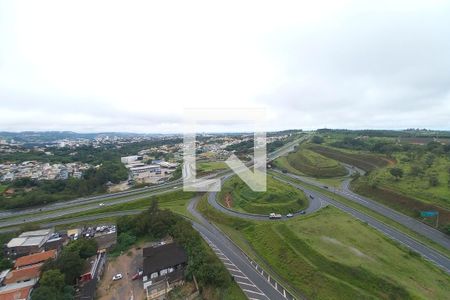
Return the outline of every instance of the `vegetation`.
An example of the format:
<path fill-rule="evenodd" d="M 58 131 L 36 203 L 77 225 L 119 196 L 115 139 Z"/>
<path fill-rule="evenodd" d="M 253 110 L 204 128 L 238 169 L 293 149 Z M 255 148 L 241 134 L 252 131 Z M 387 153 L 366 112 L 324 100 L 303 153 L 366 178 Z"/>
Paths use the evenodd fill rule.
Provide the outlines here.
<path fill-rule="evenodd" d="M 11 196 L 8 196 L 0 194 L 0 208 L 9 209 L 30 207 L 31 206 L 41 205 L 63 200 L 67 200 L 79 197 L 106 192 L 106 182 L 117 183 L 128 178 L 128 173 L 122 163 L 118 162 L 106 162 L 97 169 L 89 169 L 84 175 L 82 179 L 69 178 L 68 180 L 38 181 L 27 178 L 16 180 L 7 187 L 14 189 L 15 193 Z"/>
<path fill-rule="evenodd" d="M 130 237 L 134 237 L 138 238 L 145 237 L 153 239 L 159 239 L 169 235 L 187 251 L 189 259 L 186 276 L 191 280 L 195 276 L 201 288 L 204 289 L 211 287 L 223 289 L 227 289 L 231 287 L 231 278 L 224 266 L 202 239 L 198 232 L 194 230 L 188 221 L 168 210 L 160 210 L 157 201 L 152 201 L 150 208 L 136 217 L 125 216 L 118 219 L 118 224 L 119 236 L 123 241 L 123 235 L 126 234 Z"/>
<path fill-rule="evenodd" d="M 307 149 L 299 149 L 298 151 L 291 153 L 286 157 L 279 158 L 274 164 L 279 167 L 288 171 L 293 171 L 298 174 L 304 174 L 310 176 L 322 178 L 326 178 L 343 176 L 347 174 L 347 170 L 340 164 L 336 161 L 332 159 L 326 157 Z M 277 162 L 282 159 L 285 161 Z"/>
<path fill-rule="evenodd" d="M 289 185 L 277 181 L 270 177 L 267 178 L 267 192 L 255 192 L 248 187 L 238 176 L 234 176 L 226 181 L 225 182 L 219 195 L 219 199 L 223 206 L 250 213 L 261 214 L 269 214 L 273 212 L 282 214 L 286 214 L 290 212 L 295 212 L 305 208 L 307 204 L 307 200 L 302 191 L 296 189 Z"/>
<path fill-rule="evenodd" d="M 228 167 L 225 162 L 221 161 L 200 161 L 202 162 L 197 162 L 197 176 L 201 176 L 209 174 L 218 171 L 228 169 Z"/>
<path fill-rule="evenodd" d="M 386 166 L 393 162 L 386 157 L 383 157 L 379 155 L 365 153 L 347 152 L 342 151 L 332 148 L 324 146 L 315 145 L 310 147 L 311 150 L 326 157 L 345 163 L 355 166 L 367 172 L 368 172 L 377 168 Z"/>
<path fill-rule="evenodd" d="M 406 249 L 365 224 L 331 207 L 325 208 L 316 214 L 283 222 L 255 222 L 242 220 L 227 216 L 212 209 L 204 199 L 197 208 L 208 218 L 233 232 L 233 238 L 240 240 L 244 239 L 263 261 L 267 262 L 275 272 L 294 287 L 298 293 L 313 299 L 445 299 L 448 294 L 449 277 L 439 269 L 416 254 Z"/>
<path fill-rule="evenodd" d="M 65 284 L 65 275 L 57 269 L 51 269 L 43 273 L 39 282 L 39 287 L 33 292 L 31 300 L 70 300 L 74 299 L 74 291 L 72 286 Z"/>
<path fill-rule="evenodd" d="M 69 300 L 74 299 L 74 291 L 72 287 L 74 285 L 81 274 L 86 264 L 86 259 L 95 255 L 97 251 L 97 244 L 94 240 L 84 239 L 80 239 L 75 241 L 71 241 L 61 252 L 56 260 L 47 261 L 43 266 L 41 270 L 43 271 L 42 276 L 39 282 L 39 286 L 32 294 L 32 300 L 46 300 L 50 299 L 61 300 Z"/>

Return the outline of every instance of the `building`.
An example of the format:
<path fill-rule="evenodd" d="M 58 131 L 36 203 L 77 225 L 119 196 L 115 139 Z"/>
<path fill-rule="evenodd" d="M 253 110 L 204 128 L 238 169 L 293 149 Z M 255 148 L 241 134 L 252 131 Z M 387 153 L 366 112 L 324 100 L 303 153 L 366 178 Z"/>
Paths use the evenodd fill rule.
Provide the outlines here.
<path fill-rule="evenodd" d="M 44 230 L 40 230 L 25 232 L 17 237 L 10 240 L 4 247 L 4 254 L 8 257 L 14 259 L 19 257 L 41 252 L 43 251 L 46 243 L 53 234 L 53 229 L 46 229 Z"/>
<path fill-rule="evenodd" d="M 25 282 L 25 283 L 12 285 L 4 286 L 0 287 L 0 299 L 3 300 L 30 300 L 31 298 L 31 293 L 33 289 L 33 285 L 27 282 Z"/>
<path fill-rule="evenodd" d="M 168 292 L 169 292 L 175 287 L 184 283 L 184 274 L 188 258 L 184 249 L 176 243 L 170 243 L 151 247 L 143 248 L 143 255 L 144 259 L 143 264 L 143 285 L 148 300 L 165 299 Z"/>
<path fill-rule="evenodd" d="M 121 157 L 121 162 L 126 165 L 134 163 L 138 161 L 142 161 L 143 157 L 138 155 L 135 155 L 131 156 Z"/>
<path fill-rule="evenodd" d="M 46 261 L 51 259 L 55 259 L 57 255 L 57 251 L 55 250 L 49 250 L 51 251 L 47 251 L 30 255 L 21 257 L 16 260 L 14 266 L 16 270 L 25 268 L 29 267 L 33 265 L 44 263 Z"/>
<path fill-rule="evenodd" d="M 85 273 L 80 276 L 77 296 L 76 294 L 75 299 L 86 300 L 94 300 L 96 295 L 96 289 L 97 283 L 100 279 L 105 269 L 106 263 L 106 251 L 107 250 L 103 249 L 98 251 L 96 256 L 90 260 L 90 264 L 85 271 Z"/>
<path fill-rule="evenodd" d="M 42 263 L 40 264 L 35 264 L 35 265 L 24 268 L 13 270 L 7 273 L 3 281 L 3 284 L 7 286 L 13 284 L 17 284 L 25 282 L 35 283 L 33 285 L 39 280 L 39 277 L 41 272 L 40 270 L 43 264 Z"/>
<path fill-rule="evenodd" d="M 144 165 L 146 166 L 136 167 L 132 167 L 129 169 L 132 177 L 136 180 L 140 180 L 148 178 L 153 174 L 157 175 L 161 174 L 161 169 L 159 165 Z"/>

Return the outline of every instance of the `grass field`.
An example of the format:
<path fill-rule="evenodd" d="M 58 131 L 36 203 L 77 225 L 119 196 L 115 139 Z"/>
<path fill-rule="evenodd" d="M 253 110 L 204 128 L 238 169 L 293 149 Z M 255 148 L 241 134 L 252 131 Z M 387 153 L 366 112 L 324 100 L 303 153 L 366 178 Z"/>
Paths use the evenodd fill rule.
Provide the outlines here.
<path fill-rule="evenodd" d="M 440 227 L 443 229 L 450 224 L 450 187 L 448 183 L 450 182 L 450 173 L 448 172 L 450 164 L 450 160 L 445 157 L 437 157 L 432 165 L 424 171 L 424 173 L 418 176 L 410 174 L 412 165 L 417 164 L 417 160 L 411 161 L 402 161 L 399 153 L 396 166 L 404 171 L 404 175 L 400 179 L 396 180 L 389 172 L 390 168 L 381 168 L 373 171 L 366 176 L 360 178 L 352 183 L 352 189 L 359 194 L 369 197 L 406 214 L 420 219 L 419 215 L 420 211 L 435 210 L 439 211 L 440 217 Z M 438 178 L 439 184 L 435 186 L 431 186 L 428 179 L 431 173 Z M 434 225 L 435 219 L 421 220 Z"/>
<path fill-rule="evenodd" d="M 301 175 L 302 174 L 315 177 L 323 178 L 338 177 L 343 176 L 347 174 L 347 170 L 340 164 L 336 161 L 319 154 L 307 149 L 301 149 L 296 152 L 288 154 L 288 156 L 279 158 L 275 163 L 275 165 L 281 168 Z"/>
<path fill-rule="evenodd" d="M 224 215 L 209 208 L 205 200 L 198 208 L 211 219 L 225 226 L 228 232 L 233 232 L 230 236 L 242 246 L 251 248 L 285 281 L 309 298 L 314 299 L 447 299 L 450 292 L 450 277 L 439 269 L 416 254 L 399 245 L 372 228 L 331 206 L 312 215 L 283 222 L 256 222 L 244 221 Z"/>
<path fill-rule="evenodd" d="M 189 218 L 193 218 L 186 209 L 190 199 L 191 199 L 195 196 L 194 192 L 175 191 L 169 193 L 153 196 L 146 198 L 140 199 L 130 202 L 119 204 L 117 204 L 101 208 L 91 210 L 51 219 L 46 221 L 52 221 L 63 220 L 69 218 L 73 218 L 77 217 L 93 215 L 110 212 L 122 211 L 126 211 L 138 209 L 144 209 L 149 207 L 153 199 L 157 200 L 160 208 L 165 209 L 169 209 L 177 213 L 185 216 Z"/>
<path fill-rule="evenodd" d="M 313 151 L 324 156 L 338 161 L 352 165 L 357 167 L 368 172 L 381 167 L 384 167 L 395 162 L 388 158 L 381 155 L 377 155 L 369 153 L 360 152 L 354 151 L 347 151 L 339 150 L 334 148 L 316 145 L 310 145 L 309 148 Z"/>
<path fill-rule="evenodd" d="M 199 161 L 201 162 L 197 162 L 197 172 L 198 176 L 209 174 L 218 171 L 228 169 L 228 166 L 222 161 Z"/>
<path fill-rule="evenodd" d="M 275 180 L 270 177 L 267 177 L 267 192 L 253 192 L 239 177 L 235 176 L 225 181 L 225 182 L 219 195 L 219 199 L 224 206 L 240 211 L 258 214 L 268 214 L 272 212 L 283 214 L 286 214 L 290 212 L 295 212 L 305 208 L 307 204 L 307 200 L 304 193 L 290 186 Z"/>

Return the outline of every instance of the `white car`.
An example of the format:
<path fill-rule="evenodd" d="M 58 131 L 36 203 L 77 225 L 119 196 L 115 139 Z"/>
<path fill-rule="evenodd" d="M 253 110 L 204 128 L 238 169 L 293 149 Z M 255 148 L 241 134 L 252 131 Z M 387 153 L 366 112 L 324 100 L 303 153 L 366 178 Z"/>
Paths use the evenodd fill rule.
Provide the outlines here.
<path fill-rule="evenodd" d="M 104 203 L 99 203 L 99 206 L 104 206 L 106 204 Z"/>
<path fill-rule="evenodd" d="M 112 279 L 114 281 L 116 281 L 122 279 L 123 277 L 121 273 L 117 273 L 119 274 L 114 275 Z"/>
<path fill-rule="evenodd" d="M 293 214 L 292 213 L 288 213 L 287 216 L 289 218 L 293 217 Z"/>

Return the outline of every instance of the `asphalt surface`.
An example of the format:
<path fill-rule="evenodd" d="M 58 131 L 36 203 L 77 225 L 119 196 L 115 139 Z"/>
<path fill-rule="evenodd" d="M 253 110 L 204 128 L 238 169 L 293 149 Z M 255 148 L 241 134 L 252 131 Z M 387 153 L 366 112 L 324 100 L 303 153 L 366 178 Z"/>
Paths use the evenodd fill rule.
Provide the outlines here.
<path fill-rule="evenodd" d="M 175 188 L 167 189 L 159 189 L 156 191 L 152 191 L 145 193 L 141 193 L 126 197 L 125 196 L 119 197 L 114 197 L 110 200 L 103 202 L 101 207 L 98 203 L 94 203 L 90 204 L 82 203 L 75 205 L 71 205 L 67 208 L 57 210 L 43 211 L 39 211 L 33 214 L 24 215 L 17 217 L 4 219 L 0 220 L 0 228 L 21 225 L 25 223 L 36 222 L 57 218 L 77 213 L 79 213 L 96 209 L 105 208 L 109 206 L 131 202 L 141 199 L 162 194 L 181 189 L 180 183 Z M 100 213 L 96 215 L 102 215 Z"/>
<path fill-rule="evenodd" d="M 375 201 L 352 192 L 349 187 L 351 179 L 349 178 L 344 181 L 341 188 L 335 189 L 337 188 L 330 187 L 327 189 L 324 188 L 324 184 L 304 176 L 300 176 L 288 173 L 282 174 L 288 176 L 294 179 L 296 179 L 332 192 L 354 202 L 355 202 L 376 212 L 386 217 L 391 219 L 415 232 L 426 237 L 445 248 L 450 249 L 450 239 L 446 234 L 415 219 L 405 215 Z"/>
<path fill-rule="evenodd" d="M 310 195 L 324 203 L 332 205 L 341 210 L 364 222 L 396 241 L 418 253 L 442 269 L 450 275 L 450 260 L 447 256 L 420 242 L 408 235 L 368 215 L 331 198 L 323 194 L 313 190 L 311 190 L 297 184 L 290 182 L 291 185 L 303 191 L 308 195 Z M 284 180 L 275 176 L 275 179 Z"/>
<path fill-rule="evenodd" d="M 193 226 L 202 236 L 223 263 L 238 284 L 249 299 L 295 299 L 284 288 L 271 278 L 263 275 L 265 272 L 247 257 L 247 255 L 232 242 L 219 230 L 201 215 L 195 208 L 200 198 L 197 197 L 192 200 L 188 206 L 188 210 L 199 222 L 194 222 Z"/>

